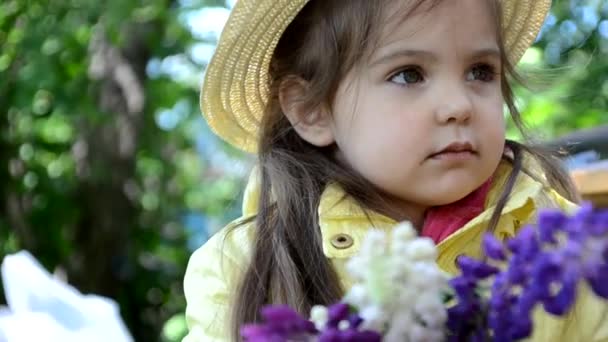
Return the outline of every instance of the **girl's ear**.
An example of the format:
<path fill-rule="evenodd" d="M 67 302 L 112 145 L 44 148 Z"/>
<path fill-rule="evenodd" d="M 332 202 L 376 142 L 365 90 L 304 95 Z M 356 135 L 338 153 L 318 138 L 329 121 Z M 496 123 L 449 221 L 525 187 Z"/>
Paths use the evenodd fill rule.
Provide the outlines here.
<path fill-rule="evenodd" d="M 320 147 L 328 146 L 335 142 L 333 130 L 331 113 L 326 106 L 320 105 L 315 108 L 309 108 L 303 100 L 306 96 L 309 89 L 309 83 L 298 77 L 290 77 L 281 82 L 279 90 L 279 101 L 283 112 L 300 137 L 311 144 Z"/>

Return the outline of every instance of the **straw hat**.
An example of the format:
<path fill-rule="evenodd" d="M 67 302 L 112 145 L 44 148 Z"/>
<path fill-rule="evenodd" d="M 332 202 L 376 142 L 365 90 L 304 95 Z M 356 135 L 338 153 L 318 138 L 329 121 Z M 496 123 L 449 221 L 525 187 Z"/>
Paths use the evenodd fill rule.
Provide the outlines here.
<path fill-rule="evenodd" d="M 227 142 L 240 149 L 249 152 L 256 152 L 259 126 L 268 96 L 268 70 L 274 50 L 283 32 L 309 0 L 239 0 L 234 7 L 223 31 L 215 53 L 207 69 L 201 93 L 201 107 L 203 114 L 212 130 Z M 506 48 L 511 61 L 516 64 L 537 36 L 551 5 L 551 0 L 500 0 L 503 8 L 503 29 Z"/>

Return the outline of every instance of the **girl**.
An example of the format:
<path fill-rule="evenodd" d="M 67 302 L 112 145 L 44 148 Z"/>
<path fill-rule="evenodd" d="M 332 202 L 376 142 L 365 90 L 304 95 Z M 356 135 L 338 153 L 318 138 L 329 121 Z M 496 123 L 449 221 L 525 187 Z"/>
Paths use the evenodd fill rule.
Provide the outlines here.
<path fill-rule="evenodd" d="M 514 235 L 521 226 L 532 221 L 538 208 L 550 206 L 571 210 L 576 197 L 569 182 L 552 157 L 533 148 L 505 139 L 504 104 L 518 127 L 521 123 L 508 81 L 515 64 L 535 38 L 549 8 L 550 0 L 239 0 L 233 10 L 208 69 L 202 91 L 202 110 L 209 124 L 218 135 L 238 148 L 257 153 L 258 163 L 245 192 L 243 216 L 212 238 L 191 257 L 184 283 L 188 306 L 186 314 L 190 332 L 185 341 L 237 341 L 241 324 L 255 321 L 262 305 L 283 302 L 306 314 L 314 304 L 328 304 L 339 300 L 352 283 L 343 269 L 348 258 L 355 254 L 369 229 L 391 230 L 399 221 L 408 220 L 438 244 L 438 263 L 446 272 L 455 273 L 455 258 L 462 253 L 479 258 L 482 233 L 490 231 L 503 240 Z M 576 307 L 566 319 L 556 319 L 537 310 L 533 341 L 608 341 L 608 325 L 603 324 L 607 310 L 583 288 Z"/>

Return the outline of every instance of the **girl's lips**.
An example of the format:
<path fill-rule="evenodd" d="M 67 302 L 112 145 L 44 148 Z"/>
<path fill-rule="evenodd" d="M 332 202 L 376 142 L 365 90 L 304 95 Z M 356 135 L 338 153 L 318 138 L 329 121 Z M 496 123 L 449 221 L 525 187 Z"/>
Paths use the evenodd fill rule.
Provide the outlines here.
<path fill-rule="evenodd" d="M 466 161 L 472 159 L 476 157 L 476 153 L 474 151 L 470 151 L 464 150 L 466 151 L 453 151 L 455 152 L 450 151 L 442 152 L 432 155 L 431 159 L 435 160 L 456 162 L 457 161 Z"/>
<path fill-rule="evenodd" d="M 435 153 L 430 156 L 431 159 L 439 160 L 452 161 L 463 161 L 468 160 L 475 157 L 477 153 L 470 142 L 454 142 L 443 148 L 438 152 Z"/>

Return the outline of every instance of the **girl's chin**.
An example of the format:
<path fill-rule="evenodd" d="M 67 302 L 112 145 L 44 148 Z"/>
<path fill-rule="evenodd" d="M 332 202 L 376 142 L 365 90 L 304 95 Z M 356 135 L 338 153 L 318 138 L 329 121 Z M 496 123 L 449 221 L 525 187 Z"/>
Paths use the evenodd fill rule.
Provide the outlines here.
<path fill-rule="evenodd" d="M 463 189 L 453 190 L 447 190 L 443 193 L 440 192 L 435 195 L 433 199 L 429 201 L 427 205 L 431 207 L 437 206 L 441 206 L 450 204 L 454 203 L 463 199 L 477 189 L 479 187 L 468 187 Z"/>

